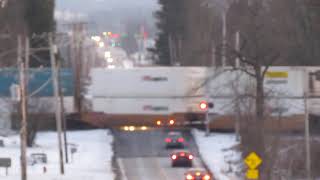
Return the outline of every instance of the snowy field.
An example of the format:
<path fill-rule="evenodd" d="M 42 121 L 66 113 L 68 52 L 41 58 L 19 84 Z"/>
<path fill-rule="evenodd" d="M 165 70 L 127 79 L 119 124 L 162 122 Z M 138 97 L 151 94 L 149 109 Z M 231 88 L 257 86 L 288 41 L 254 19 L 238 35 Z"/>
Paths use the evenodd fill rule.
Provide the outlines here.
<path fill-rule="evenodd" d="M 205 137 L 205 132 L 197 130 L 193 130 L 192 132 L 198 146 L 200 154 L 210 170 L 213 173 L 216 180 L 239 180 L 245 176 L 240 173 L 242 164 L 240 152 L 236 151 L 234 147 L 237 145 L 235 134 L 217 133 L 211 133 L 209 137 Z"/>
<path fill-rule="evenodd" d="M 28 179 L 31 180 L 111 180 L 115 178 L 112 169 L 112 158 L 113 154 L 112 147 L 113 136 L 106 130 L 92 130 L 88 131 L 80 131 L 68 132 L 68 142 L 77 146 L 77 152 L 74 154 L 72 162 L 66 165 L 66 173 L 63 177 L 59 175 L 59 169 L 57 147 L 57 134 L 53 132 L 48 132 L 38 133 L 36 141 L 36 147 L 28 149 L 27 153 L 29 157 L 31 153 L 45 153 L 48 157 L 48 163 L 44 164 L 28 165 Z M 0 157 L 10 157 L 12 160 L 12 166 L 9 170 L 9 176 L 5 176 L 5 169 L 0 169 L 0 180 L 20 180 L 20 167 L 19 158 L 20 154 L 19 145 L 19 135 L 5 137 L 7 138 L 0 137 L 0 139 L 3 139 L 5 144 L 5 148 L 0 148 Z M 44 174 L 43 171 L 44 165 L 48 171 Z"/>

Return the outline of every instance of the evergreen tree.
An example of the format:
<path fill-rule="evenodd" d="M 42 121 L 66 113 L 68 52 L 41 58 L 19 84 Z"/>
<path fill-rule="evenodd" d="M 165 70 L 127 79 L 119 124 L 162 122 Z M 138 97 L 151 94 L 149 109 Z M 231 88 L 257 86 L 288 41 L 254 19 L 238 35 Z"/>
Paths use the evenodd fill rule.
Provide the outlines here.
<path fill-rule="evenodd" d="M 156 17 L 158 21 L 157 26 L 159 30 L 158 36 L 156 42 L 155 48 L 150 50 L 158 56 L 157 64 L 162 65 L 172 65 L 171 62 L 169 43 L 169 38 L 172 38 L 173 41 L 175 41 L 179 38 L 183 38 L 184 32 L 184 28 L 185 24 L 184 15 L 185 11 L 184 6 L 185 0 L 159 0 L 159 4 L 161 5 L 161 9 L 156 13 Z"/>
<path fill-rule="evenodd" d="M 44 47 L 48 47 L 48 42 L 46 37 L 40 36 L 55 31 L 54 10 L 55 3 L 54 0 L 27 0 L 26 6 L 26 18 L 28 30 L 29 37 L 32 37 L 31 44 L 32 48 Z M 30 66 L 33 67 L 46 66 L 50 66 L 49 51 L 43 51 L 35 53 L 35 57 L 30 57 Z"/>

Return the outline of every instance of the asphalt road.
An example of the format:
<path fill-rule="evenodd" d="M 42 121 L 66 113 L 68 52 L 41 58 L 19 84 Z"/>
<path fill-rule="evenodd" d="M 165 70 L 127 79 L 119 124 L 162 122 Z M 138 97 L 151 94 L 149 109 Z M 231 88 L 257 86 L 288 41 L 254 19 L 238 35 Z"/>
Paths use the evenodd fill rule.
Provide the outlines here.
<path fill-rule="evenodd" d="M 119 168 L 122 176 L 122 180 L 183 180 L 183 176 L 185 172 L 188 168 L 172 168 L 171 165 L 170 153 L 173 151 L 165 149 L 164 139 L 165 139 L 167 132 L 163 130 L 159 129 L 155 129 L 147 131 L 139 131 L 129 132 L 118 130 L 114 130 L 115 144 L 115 151 Z M 188 131 L 183 131 L 183 133 L 187 143 L 186 149 L 192 152 L 195 157 L 193 164 L 194 167 L 201 167 L 203 166 L 201 161 L 198 157 L 198 151 L 194 141 L 191 135 Z"/>

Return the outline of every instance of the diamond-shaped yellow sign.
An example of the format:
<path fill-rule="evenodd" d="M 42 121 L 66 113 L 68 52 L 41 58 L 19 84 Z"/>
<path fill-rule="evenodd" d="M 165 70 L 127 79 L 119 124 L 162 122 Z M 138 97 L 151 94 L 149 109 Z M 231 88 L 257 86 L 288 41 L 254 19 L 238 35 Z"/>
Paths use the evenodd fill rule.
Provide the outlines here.
<path fill-rule="evenodd" d="M 245 163 L 249 168 L 250 169 L 255 169 L 262 163 L 262 159 L 254 152 L 251 153 L 246 157 L 244 161 Z"/>
<path fill-rule="evenodd" d="M 246 173 L 246 177 L 247 179 L 251 179 L 254 180 L 259 178 L 259 171 L 254 169 L 249 169 Z"/>

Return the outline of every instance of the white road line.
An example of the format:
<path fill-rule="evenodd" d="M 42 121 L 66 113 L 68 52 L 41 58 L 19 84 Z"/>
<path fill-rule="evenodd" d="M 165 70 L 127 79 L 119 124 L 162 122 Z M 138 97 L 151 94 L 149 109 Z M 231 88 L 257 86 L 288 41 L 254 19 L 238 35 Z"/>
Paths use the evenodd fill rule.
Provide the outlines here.
<path fill-rule="evenodd" d="M 200 158 L 199 157 L 195 157 L 193 161 L 193 164 L 195 168 L 199 168 L 203 167 L 203 165 Z"/>
<path fill-rule="evenodd" d="M 139 179 L 142 180 L 151 180 L 147 178 L 145 174 L 147 172 L 148 172 L 147 166 L 146 168 L 145 165 L 145 161 L 148 159 L 142 158 L 136 158 L 137 162 L 137 166 L 139 167 L 137 170 L 139 174 L 139 177 L 143 179 Z"/>
<path fill-rule="evenodd" d="M 125 171 L 122 159 L 121 158 L 117 158 L 117 161 L 119 166 L 122 179 L 123 180 L 128 180 L 128 178 Z"/>
<path fill-rule="evenodd" d="M 161 166 L 159 162 L 160 158 L 152 158 L 153 162 L 155 163 L 156 167 L 158 167 L 159 170 L 161 175 L 164 180 L 168 180 L 169 179 L 167 175 L 165 169 L 164 171 L 164 167 Z"/>

